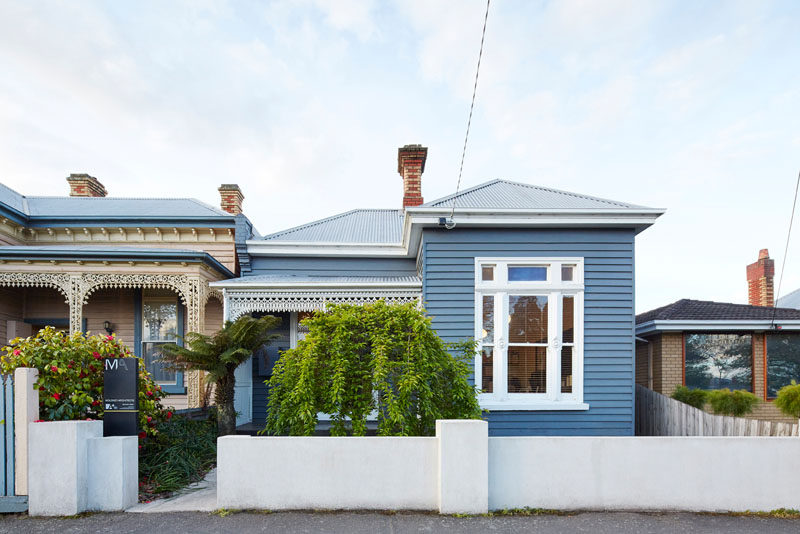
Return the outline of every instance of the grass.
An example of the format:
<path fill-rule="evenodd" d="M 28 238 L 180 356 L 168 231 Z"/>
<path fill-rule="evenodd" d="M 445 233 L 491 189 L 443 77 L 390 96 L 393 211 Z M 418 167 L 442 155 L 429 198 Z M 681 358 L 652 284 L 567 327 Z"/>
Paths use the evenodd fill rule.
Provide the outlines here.
<path fill-rule="evenodd" d="M 742 517 L 778 518 L 785 519 L 800 519 L 800 511 L 794 509 L 781 508 L 766 512 L 755 512 L 751 511 L 739 512 L 729 512 L 727 515 Z"/>
<path fill-rule="evenodd" d="M 155 498 L 167 496 L 201 479 L 216 463 L 216 449 L 217 427 L 215 420 L 195 421 L 176 415 L 169 421 L 158 425 L 158 436 L 143 440 L 139 456 L 139 502 L 149 502 Z"/>

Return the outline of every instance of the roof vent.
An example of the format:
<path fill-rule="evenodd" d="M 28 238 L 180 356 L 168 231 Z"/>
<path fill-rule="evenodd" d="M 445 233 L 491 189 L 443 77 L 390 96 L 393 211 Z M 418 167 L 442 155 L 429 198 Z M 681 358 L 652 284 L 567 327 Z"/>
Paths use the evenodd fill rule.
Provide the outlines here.
<path fill-rule="evenodd" d="M 76 174 L 72 173 L 67 179 L 70 187 L 70 197 L 107 197 L 107 192 L 105 188 L 96 178 L 86 174 Z"/>

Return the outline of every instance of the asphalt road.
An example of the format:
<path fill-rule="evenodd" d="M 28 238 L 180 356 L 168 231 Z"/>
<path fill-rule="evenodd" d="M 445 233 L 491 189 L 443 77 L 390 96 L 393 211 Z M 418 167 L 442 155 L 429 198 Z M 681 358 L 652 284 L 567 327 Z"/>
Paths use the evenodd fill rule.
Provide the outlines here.
<path fill-rule="evenodd" d="M 800 520 L 678 513 L 647 514 L 633 513 L 580 513 L 566 516 L 552 515 L 534 516 L 456 517 L 410 513 L 308 513 L 298 512 L 262 513 L 240 512 L 224 516 L 200 512 L 181 513 L 133 514 L 129 513 L 95 514 L 74 518 L 33 518 L 23 515 L 0 516 L 0 533 L 64 533 L 105 532 L 117 534 L 128 533 L 170 533 L 189 532 L 193 534 L 233 532 L 239 533 L 254 532 L 297 533 L 317 532 L 354 534 L 430 532 L 477 533 L 514 532 L 560 533 L 565 532 L 603 534 L 646 533 L 723 532 L 727 534 L 744 533 L 800 533 Z"/>

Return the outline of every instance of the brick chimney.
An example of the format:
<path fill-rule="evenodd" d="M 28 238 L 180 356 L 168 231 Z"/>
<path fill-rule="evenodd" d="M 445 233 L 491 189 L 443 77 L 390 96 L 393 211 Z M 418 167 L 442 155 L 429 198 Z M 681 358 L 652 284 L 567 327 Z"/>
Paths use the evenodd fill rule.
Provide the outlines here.
<path fill-rule="evenodd" d="M 234 215 L 242 214 L 242 204 L 244 197 L 240 187 L 236 184 L 223 184 L 218 188 L 221 198 L 221 209 Z"/>
<path fill-rule="evenodd" d="M 107 192 L 104 186 L 95 178 L 87 174 L 72 174 L 67 178 L 70 188 L 70 197 L 107 197 Z"/>
<path fill-rule="evenodd" d="M 398 149 L 398 172 L 401 176 L 403 180 L 403 208 L 422 205 L 424 201 L 421 192 L 421 178 L 425 168 L 425 164 L 427 157 L 427 147 L 423 147 L 418 144 L 406 145 Z"/>
<path fill-rule="evenodd" d="M 747 266 L 748 300 L 750 305 L 774 307 L 774 260 L 769 257 L 768 249 L 760 249 L 758 260 L 754 263 Z"/>

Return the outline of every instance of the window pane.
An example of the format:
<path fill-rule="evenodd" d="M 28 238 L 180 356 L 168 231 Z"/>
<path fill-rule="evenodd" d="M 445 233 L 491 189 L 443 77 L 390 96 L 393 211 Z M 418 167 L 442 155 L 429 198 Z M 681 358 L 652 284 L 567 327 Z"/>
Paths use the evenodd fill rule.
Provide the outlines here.
<path fill-rule="evenodd" d="M 547 343 L 548 335 L 548 296 L 521 296 L 511 295 L 509 299 L 509 343 Z"/>
<path fill-rule="evenodd" d="M 487 296 L 483 296 L 482 309 L 483 314 L 482 327 L 482 337 L 481 341 L 485 343 L 494 343 L 494 295 L 489 295 Z"/>
<path fill-rule="evenodd" d="M 685 377 L 687 386 L 691 388 L 710 389 L 723 389 L 721 388 L 752 390 L 752 347 L 750 335 L 727 334 L 691 334 L 686 336 L 685 352 L 686 360 Z"/>
<path fill-rule="evenodd" d="M 566 344 L 574 343 L 574 296 L 563 296 L 563 303 L 562 336 L 562 342 Z"/>
<path fill-rule="evenodd" d="M 572 393 L 572 361 L 573 347 L 569 346 L 562 347 L 561 356 L 561 393 Z"/>
<path fill-rule="evenodd" d="M 525 266 L 508 266 L 508 281 L 547 281 L 547 267 Z"/>
<path fill-rule="evenodd" d="M 792 380 L 800 382 L 800 334 L 776 334 L 767 336 L 767 392 L 768 398 L 775 398 L 779 389 L 790 384 Z"/>
<path fill-rule="evenodd" d="M 168 302 L 150 301 L 145 300 L 143 304 L 143 330 L 142 337 L 144 341 L 159 340 L 175 340 L 177 332 L 177 301 Z"/>
<path fill-rule="evenodd" d="M 508 393 L 546 393 L 546 347 L 531 347 L 509 346 L 508 351 Z"/>
<path fill-rule="evenodd" d="M 483 266 L 482 269 L 482 281 L 493 281 L 494 279 L 494 266 Z"/>
<path fill-rule="evenodd" d="M 574 277 L 574 266 L 562 266 L 561 271 L 562 281 L 573 281 Z"/>
<path fill-rule="evenodd" d="M 482 381 L 481 388 L 484 393 L 493 393 L 493 347 L 484 347 L 482 351 Z"/>
<path fill-rule="evenodd" d="M 143 342 L 143 357 L 147 370 L 152 374 L 153 378 L 156 382 L 168 382 L 174 384 L 176 381 L 176 375 L 175 371 L 166 369 L 164 363 L 160 360 L 162 359 L 161 346 L 167 343 Z"/>

